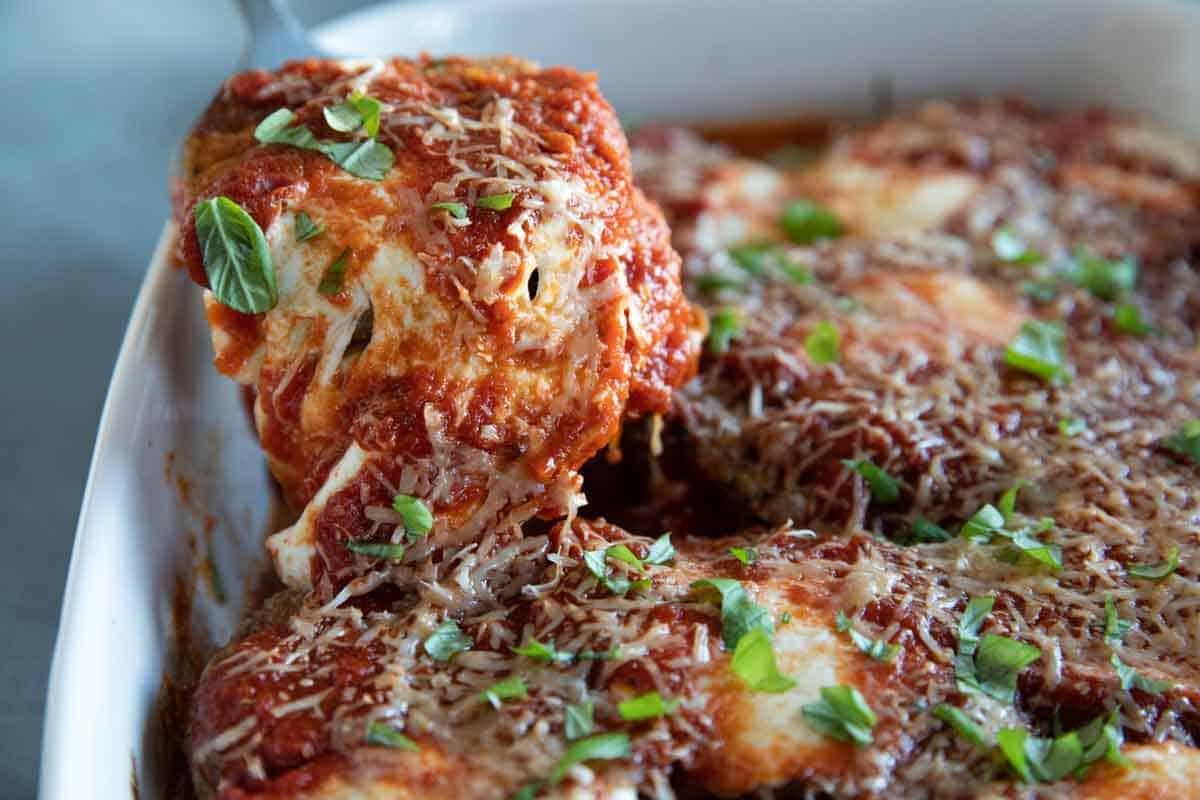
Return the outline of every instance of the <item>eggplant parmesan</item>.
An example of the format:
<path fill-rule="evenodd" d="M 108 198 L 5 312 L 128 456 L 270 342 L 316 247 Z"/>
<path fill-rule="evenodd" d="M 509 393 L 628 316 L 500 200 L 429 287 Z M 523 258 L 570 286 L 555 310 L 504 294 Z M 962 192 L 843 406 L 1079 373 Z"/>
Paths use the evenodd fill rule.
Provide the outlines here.
<path fill-rule="evenodd" d="M 589 77 L 509 59 L 370 63 L 308 62 L 232 78 L 190 139 L 181 235 L 183 259 L 205 292 L 218 368 L 254 390 L 256 429 L 298 522 L 267 541 L 284 589 L 209 664 L 194 693 L 187 749 L 199 795 L 223 798 L 1025 797 L 1188 797 L 1200 765 L 1196 468 L 1200 463 L 1200 275 L 1200 150 L 1135 118 L 1107 111 L 1046 113 L 1009 99 L 936 103 L 842 131 L 803 159 L 752 159 L 681 128 L 645 128 L 632 149 Z M 580 468 L 605 477 L 589 507 Z"/>

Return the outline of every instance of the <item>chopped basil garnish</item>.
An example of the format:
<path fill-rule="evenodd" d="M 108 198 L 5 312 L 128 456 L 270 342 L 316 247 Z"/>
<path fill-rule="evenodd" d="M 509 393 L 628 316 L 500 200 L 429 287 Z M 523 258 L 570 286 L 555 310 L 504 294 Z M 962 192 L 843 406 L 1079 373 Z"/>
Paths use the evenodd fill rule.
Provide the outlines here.
<path fill-rule="evenodd" d="M 627 564 L 639 571 L 643 571 L 643 564 L 626 545 L 611 545 L 603 550 L 588 551 L 583 554 L 584 564 L 600 583 L 615 594 L 622 596 L 632 590 L 636 591 L 648 588 L 652 584 L 649 579 L 630 580 L 622 577 L 612 577 L 607 561 L 609 557 Z"/>
<path fill-rule="evenodd" d="M 773 645 L 770 634 L 762 628 L 753 628 L 738 641 L 731 663 L 731 668 L 754 692 L 779 693 L 791 689 L 796 682 L 780 673 L 777 666 Z"/>
<path fill-rule="evenodd" d="M 1187 423 L 1179 432 L 1168 437 L 1162 441 L 1162 446 L 1169 451 L 1189 459 L 1194 464 L 1200 465 L 1200 420 L 1194 420 Z"/>
<path fill-rule="evenodd" d="M 579 739 L 571 745 L 559 760 L 547 779 L 552 786 L 563 779 L 571 767 L 587 761 L 620 759 L 631 757 L 631 745 L 628 735 L 623 733 L 606 733 Z"/>
<path fill-rule="evenodd" d="M 392 506 L 394 510 L 400 514 L 403 520 L 406 532 L 410 534 L 421 535 L 428 533 L 431 529 L 434 521 L 432 513 L 428 506 L 421 500 L 410 495 L 398 494 L 393 497 Z"/>
<path fill-rule="evenodd" d="M 1110 647 L 1119 647 L 1124 635 L 1132 628 L 1134 623 L 1128 620 L 1123 620 L 1119 618 L 1115 604 L 1110 594 L 1105 594 L 1105 615 L 1104 640 Z"/>
<path fill-rule="evenodd" d="M 341 132 L 352 132 L 362 128 L 369 137 L 375 137 L 379 129 L 381 105 L 379 101 L 355 91 L 342 103 L 327 107 L 323 111 L 326 122 L 332 129 Z"/>
<path fill-rule="evenodd" d="M 1056 281 L 1051 279 L 1045 279 L 1034 281 L 1023 281 L 1020 285 L 1020 292 L 1024 295 L 1039 303 L 1048 303 L 1054 300 L 1057 293 L 1058 285 Z"/>
<path fill-rule="evenodd" d="M 896 502 L 900 496 L 900 483 L 881 468 L 868 459 L 856 460 L 843 459 L 843 464 L 856 472 L 867 481 L 873 499 L 882 503 L 888 504 Z"/>
<path fill-rule="evenodd" d="M 1010 704 L 1014 700 L 1017 675 L 1025 666 L 1040 658 L 1041 653 L 1037 648 L 1002 636 L 990 635 L 978 636 L 983 623 L 995 603 L 993 597 L 977 597 L 970 600 L 959 625 L 957 654 L 954 659 L 955 675 L 958 689 L 965 694 L 981 693 Z"/>
<path fill-rule="evenodd" d="M 857 689 L 851 686 L 840 685 L 822 688 L 820 702 L 803 705 L 802 712 L 809 725 L 824 735 L 860 746 L 870 745 L 873 740 L 871 731 L 878 719 Z"/>
<path fill-rule="evenodd" d="M 1127 334 L 1137 337 L 1142 337 L 1148 335 L 1162 335 L 1160 330 L 1144 321 L 1139 306 L 1126 303 L 1117 306 L 1114 311 L 1114 323 L 1117 329 Z"/>
<path fill-rule="evenodd" d="M 786 625 L 792 621 L 792 617 L 791 612 L 785 611 L 781 613 L 779 618 L 778 625 L 782 626 Z"/>
<path fill-rule="evenodd" d="M 841 357 L 840 346 L 841 337 L 838 328 L 828 320 L 817 323 L 805 339 L 805 349 L 810 359 L 819 366 L 839 362 Z"/>
<path fill-rule="evenodd" d="M 365 740 L 368 745 L 385 747 L 410 752 L 418 752 L 420 748 L 416 743 L 387 724 L 377 721 L 373 721 L 368 724 Z"/>
<path fill-rule="evenodd" d="M 790 202 L 785 208 L 779 223 L 791 240 L 798 244 L 808 244 L 821 239 L 840 237 L 843 232 L 843 226 L 835 215 L 821 206 L 809 200 L 797 200 Z"/>
<path fill-rule="evenodd" d="M 675 558 L 676 551 L 671 542 L 670 533 L 667 533 L 657 538 L 651 546 L 645 559 L 643 560 L 645 564 L 656 565 L 664 565 L 671 561 Z"/>
<path fill-rule="evenodd" d="M 1116 766 L 1128 766 L 1130 762 L 1119 752 L 1124 741 L 1119 712 L 1115 708 L 1107 715 L 1098 717 L 1076 731 L 1083 748 L 1083 767 L 1103 759 Z"/>
<path fill-rule="evenodd" d="M 375 181 L 381 181 L 394 163 L 394 155 L 391 149 L 372 138 L 364 140 L 347 142 L 331 142 L 317 139 L 305 125 L 290 127 L 296 115 L 288 109 L 282 107 L 264 119 L 257 127 L 254 133 L 255 139 L 264 144 L 284 144 L 321 153 L 352 175 Z"/>
<path fill-rule="evenodd" d="M 1157 695 L 1169 689 L 1173 688 L 1174 684 L 1169 681 L 1157 680 L 1146 677 L 1133 668 L 1123 663 L 1116 653 L 1110 655 L 1110 663 L 1115 669 L 1122 689 L 1126 691 L 1136 689 L 1150 694 Z"/>
<path fill-rule="evenodd" d="M 1069 437 L 1074 437 L 1087 430 L 1087 426 L 1084 421 L 1074 417 L 1070 417 L 1059 420 L 1058 424 L 1059 433 Z"/>
<path fill-rule="evenodd" d="M 1128 567 L 1127 572 L 1130 577 L 1159 581 L 1164 579 L 1174 573 L 1179 564 L 1179 548 L 1175 545 L 1171 545 L 1166 560 L 1150 564 L 1136 564 Z"/>
<path fill-rule="evenodd" d="M 323 226 L 316 224 L 307 213 L 301 210 L 296 214 L 294 222 L 294 231 L 295 239 L 299 244 L 320 235 L 324 232 Z"/>
<path fill-rule="evenodd" d="M 1008 346 L 1005 353 L 1005 361 L 1009 366 L 1029 373 L 1046 380 L 1055 381 L 1065 378 L 1066 374 L 1065 334 L 1059 325 L 1038 320 L 1030 320 L 1023 324 L 1016 338 Z"/>
<path fill-rule="evenodd" d="M 335 295 L 342 291 L 344 283 L 344 276 L 351 248 L 345 248 L 341 252 L 325 271 L 318 285 L 318 291 L 325 295 Z"/>
<path fill-rule="evenodd" d="M 991 240 L 991 245 L 994 253 L 999 260 L 1010 263 L 1029 265 L 1040 263 L 1044 258 L 1041 253 L 1031 249 L 1007 226 L 1002 226 L 993 233 Z"/>
<path fill-rule="evenodd" d="M 530 638 L 523 647 L 511 647 L 512 653 L 545 663 L 570 663 L 574 658 L 570 652 L 560 651 L 555 648 L 555 640 L 551 639 L 544 644 L 536 639 Z"/>
<path fill-rule="evenodd" d="M 727 649 L 735 650 L 741 638 L 754 629 L 761 628 L 769 635 L 774 633 L 774 625 L 767 610 L 753 601 L 743 586 L 735 579 L 713 578 L 693 582 L 690 588 L 694 592 L 711 597 L 715 595 L 720 596 L 723 641 Z"/>
<path fill-rule="evenodd" d="M 746 548 L 736 547 L 730 547 L 728 552 L 735 558 L 744 565 L 748 566 L 756 562 L 758 558 L 757 549 L 752 547 Z"/>
<path fill-rule="evenodd" d="M 722 309 L 714 314 L 710 321 L 710 328 L 707 339 L 707 349 L 712 353 L 717 354 L 724 353 L 728 348 L 731 341 L 741 330 L 741 321 L 735 311 L 728 309 Z"/>
<path fill-rule="evenodd" d="M 401 560 L 406 552 L 406 545 L 399 543 L 377 542 L 365 542 L 351 541 L 346 543 L 347 549 L 360 555 L 391 560 Z"/>
<path fill-rule="evenodd" d="M 589 649 L 583 650 L 576 654 L 576 658 L 582 661 L 619 660 L 621 657 L 621 651 L 619 647 L 615 647 L 608 650 L 602 651 L 597 651 Z"/>
<path fill-rule="evenodd" d="M 935 523 L 923 517 L 918 517 L 913 522 L 911 527 L 901 544 L 924 543 L 935 543 L 948 541 L 953 538 L 951 533 Z"/>
<path fill-rule="evenodd" d="M 264 313 L 274 307 L 278 298 L 278 293 L 272 258 L 264 235 L 260 227 L 246 211 L 227 197 L 221 196 L 204 200 L 196 204 L 193 210 L 196 232 L 206 273 L 212 293 L 220 303 L 237 311 L 248 314 Z"/>
<path fill-rule="evenodd" d="M 564 732 L 567 739 L 573 741 L 592 734 L 594 727 L 594 707 L 591 702 L 567 705 L 564 710 Z"/>
<path fill-rule="evenodd" d="M 934 716 L 950 725 L 960 736 L 976 747 L 987 748 L 988 744 L 981 729 L 959 708 L 943 703 L 934 707 L 933 712 Z"/>
<path fill-rule="evenodd" d="M 1030 736 L 1026 730 L 1018 728 L 1005 728 L 997 733 L 997 744 L 1011 768 L 1024 783 L 1051 782 L 1060 780 L 1071 774 L 1083 764 L 1083 747 L 1077 733 L 1073 732 L 1051 739 L 1046 739 Z"/>
<path fill-rule="evenodd" d="M 1018 673 L 1042 656 L 1040 650 L 1033 646 L 1004 636 L 985 634 L 980 640 L 968 668 L 959 674 L 956 667 L 956 676 L 959 689 L 967 694 L 978 692 L 1010 704 L 1014 701 Z"/>
<path fill-rule="evenodd" d="M 1075 253 L 1069 269 L 1069 277 L 1077 284 L 1102 300 L 1112 300 L 1125 292 L 1132 290 L 1137 280 L 1138 266 L 1137 261 L 1129 257 L 1120 260 L 1112 261 L 1097 257 L 1080 248 Z"/>
<path fill-rule="evenodd" d="M 618 713 L 624 721 L 641 721 L 666 716 L 675 712 L 681 703 L 678 699 L 664 699 L 656 690 L 618 703 Z"/>
<path fill-rule="evenodd" d="M 804 266 L 792 260 L 781 246 L 768 242 L 766 243 L 745 243 L 733 246 L 728 251 L 731 258 L 738 266 L 751 275 L 773 277 L 781 276 L 795 283 L 803 285 L 811 284 L 814 280 L 811 271 Z"/>
<path fill-rule="evenodd" d="M 708 273 L 698 276 L 695 280 L 697 289 L 703 292 L 716 292 L 725 289 L 742 289 L 745 285 L 743 281 L 737 280 L 713 273 Z"/>
<path fill-rule="evenodd" d="M 515 199 L 515 193 L 500 193 L 481 197 L 476 200 L 475 207 L 498 211 L 503 211 L 508 209 L 512 206 Z"/>
<path fill-rule="evenodd" d="M 463 219 L 467 217 L 468 211 L 466 204 L 459 202 L 441 202 L 432 204 L 431 208 L 436 209 L 443 210 L 449 213 L 452 218 L 457 219 Z"/>
<path fill-rule="evenodd" d="M 1017 498 L 1020 490 L 1024 484 L 1019 482 L 1006 490 L 997 503 L 997 508 L 1001 514 L 1006 524 L 1010 521 L 1015 512 Z"/>
<path fill-rule="evenodd" d="M 513 675 L 494 684 L 480 694 L 480 699 L 498 709 L 504 700 L 515 699 L 523 699 L 529 696 L 527 687 L 521 676 Z"/>
<path fill-rule="evenodd" d="M 985 504 L 963 525 L 959 534 L 968 541 L 986 543 L 990 542 L 994 535 L 1003 530 L 1006 522 L 1004 515 L 996 508 L 990 504 Z"/>
<path fill-rule="evenodd" d="M 459 652 L 470 650 L 474 642 L 472 638 L 462 631 L 455 620 L 446 620 L 424 641 L 423 648 L 435 661 L 442 662 L 448 661 Z"/>
<path fill-rule="evenodd" d="M 836 617 L 836 631 L 848 633 L 855 646 L 874 660 L 885 662 L 892 662 L 901 649 L 900 645 L 890 644 L 883 640 L 872 639 L 854 629 L 852 622 L 843 612 L 838 611 Z"/>

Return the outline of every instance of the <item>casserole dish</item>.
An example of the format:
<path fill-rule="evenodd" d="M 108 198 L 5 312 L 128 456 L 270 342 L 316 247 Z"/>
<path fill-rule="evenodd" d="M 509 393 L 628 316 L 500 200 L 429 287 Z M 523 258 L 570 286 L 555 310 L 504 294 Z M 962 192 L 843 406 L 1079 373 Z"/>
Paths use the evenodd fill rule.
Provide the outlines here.
<path fill-rule="evenodd" d="M 1200 12 L 1179 3 L 1018 2 L 963 8 L 944 2 L 859 4 L 831 9 L 822 4 L 553 3 L 523 2 L 409 4 L 363 11 L 325 28 L 321 40 L 335 52 L 515 52 L 548 63 L 560 62 L 598 71 L 606 94 L 628 118 L 743 119 L 786 116 L 801 110 L 861 114 L 872 109 L 884 84 L 899 102 L 932 95 L 1018 91 L 1041 104 L 1064 107 L 1100 102 L 1147 113 L 1179 131 L 1198 132 L 1200 89 L 1190 78 L 1200 71 Z M 169 228 L 152 261 L 114 373 L 80 519 L 48 699 L 41 792 L 47 798 L 165 794 L 169 777 L 156 701 L 163 675 L 172 673 L 191 633 L 198 643 L 223 643 L 235 627 L 262 558 L 259 535 L 269 527 L 270 486 L 236 389 L 211 370 L 201 309 L 183 275 L 169 267 Z"/>

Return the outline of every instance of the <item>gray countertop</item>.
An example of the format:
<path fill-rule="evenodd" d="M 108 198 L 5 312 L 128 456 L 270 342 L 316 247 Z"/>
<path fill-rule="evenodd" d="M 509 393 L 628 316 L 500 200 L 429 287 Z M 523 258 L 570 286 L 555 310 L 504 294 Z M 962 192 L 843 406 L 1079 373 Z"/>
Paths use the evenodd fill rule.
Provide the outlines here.
<path fill-rule="evenodd" d="M 9 555 L 0 561 L 0 631 L 6 644 L 0 668 L 0 797 L 34 797 L 46 681 L 75 523 L 100 410 L 122 333 L 136 292 L 167 211 L 165 169 L 173 147 L 238 58 L 243 34 L 232 2 L 191 3 L 138 0 L 94 3 L 78 0 L 0 3 L 0 102 L 7 118 L 0 128 L 0 266 L 7 284 L 0 296 L 0 324 L 9 366 L 0 375 L 0 508 L 4 508 L 0 530 Z M 345 0 L 311 0 L 292 4 L 308 24 L 367 3 Z"/>

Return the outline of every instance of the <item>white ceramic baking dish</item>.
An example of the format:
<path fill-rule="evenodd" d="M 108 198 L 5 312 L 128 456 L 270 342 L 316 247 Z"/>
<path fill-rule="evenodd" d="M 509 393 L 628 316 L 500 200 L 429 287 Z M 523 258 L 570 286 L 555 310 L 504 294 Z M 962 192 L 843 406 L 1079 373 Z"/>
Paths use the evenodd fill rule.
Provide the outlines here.
<path fill-rule="evenodd" d="M 348 54 L 511 53 L 596 71 L 609 98 L 626 118 L 717 119 L 779 117 L 803 111 L 868 112 L 883 80 L 899 102 L 932 95 L 1016 91 L 1046 105 L 1071 106 L 1099 102 L 1149 113 L 1178 130 L 1200 133 L 1200 4 L 1119 0 L 915 0 L 833 2 L 632 0 L 433 0 L 369 8 L 324 27 L 319 38 L 332 50 Z M 191 622 L 199 637 L 221 642 L 229 635 L 245 598 L 247 581 L 263 564 L 261 542 L 269 510 L 269 483 L 234 385 L 214 372 L 197 290 L 167 263 L 169 228 L 151 262 L 130 322 L 102 417 L 71 563 L 49 689 L 41 777 L 41 796 L 47 800 L 127 797 L 135 777 L 143 799 L 163 796 L 162 738 L 155 711 L 160 681 L 176 655 L 171 606 L 178 579 L 196 588 Z M 196 559 L 210 556 L 217 564 L 226 599 L 220 604 L 197 572 Z"/>

